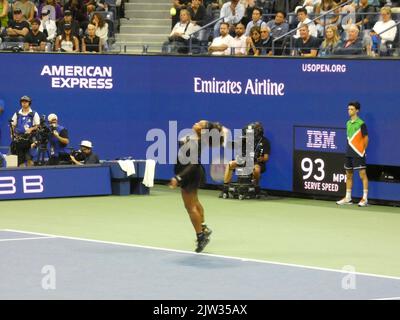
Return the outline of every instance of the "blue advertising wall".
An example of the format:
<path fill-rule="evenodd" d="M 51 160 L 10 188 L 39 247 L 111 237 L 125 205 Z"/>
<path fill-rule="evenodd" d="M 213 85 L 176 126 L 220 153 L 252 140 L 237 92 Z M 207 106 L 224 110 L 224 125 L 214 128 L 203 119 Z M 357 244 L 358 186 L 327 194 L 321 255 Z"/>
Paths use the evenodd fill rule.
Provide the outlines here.
<path fill-rule="evenodd" d="M 92 140 L 96 152 L 103 159 L 131 156 L 137 159 L 145 158 L 147 149 L 153 142 L 146 141 L 146 133 L 153 128 L 160 128 L 168 133 L 169 121 L 177 121 L 178 130 L 191 127 L 194 122 L 203 119 L 219 121 L 229 128 L 242 128 L 246 123 L 258 120 L 264 124 L 266 136 L 271 140 L 272 151 L 267 171 L 262 180 L 262 187 L 275 190 L 292 191 L 293 145 L 293 127 L 298 126 L 344 128 L 348 119 L 347 103 L 352 100 L 360 100 L 362 107 L 360 117 L 368 124 L 370 143 L 367 156 L 369 164 L 400 166 L 400 127 L 397 122 L 400 117 L 400 94 L 398 87 L 399 60 L 339 60 L 283 59 L 214 57 L 180 57 L 104 55 L 24 54 L 11 54 L 5 53 L 0 55 L 0 97 L 6 110 L 0 118 L 1 139 L 0 145 L 9 145 L 7 121 L 19 107 L 19 98 L 23 95 L 30 95 L 33 100 L 32 108 L 41 114 L 57 113 L 60 123 L 69 129 L 72 146 L 77 147 L 81 139 Z M 172 165 L 157 165 L 157 179 L 169 179 L 172 174 Z M 370 187 L 370 198 L 385 198 L 386 186 Z M 398 189 L 389 186 L 393 194 L 388 198 L 400 200 Z M 105 67 L 107 71 L 94 74 L 96 69 L 87 67 Z M 260 90 L 250 90 L 259 83 L 266 86 Z M 206 92 L 206 84 L 201 81 L 209 81 L 213 86 Z M 85 66 L 90 75 L 85 75 Z"/>

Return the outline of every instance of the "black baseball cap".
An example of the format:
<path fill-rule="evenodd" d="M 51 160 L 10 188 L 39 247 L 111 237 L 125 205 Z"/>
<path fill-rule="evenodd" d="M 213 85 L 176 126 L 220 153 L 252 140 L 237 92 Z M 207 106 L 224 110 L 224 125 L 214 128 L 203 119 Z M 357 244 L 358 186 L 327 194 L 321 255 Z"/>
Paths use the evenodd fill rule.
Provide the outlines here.
<path fill-rule="evenodd" d="M 72 25 L 70 24 L 64 24 L 64 30 L 71 30 L 72 29 Z"/>
<path fill-rule="evenodd" d="M 17 14 L 22 13 L 22 10 L 19 8 L 15 8 L 13 12 L 15 13 L 13 14 Z"/>
<path fill-rule="evenodd" d="M 64 16 L 71 16 L 72 14 L 73 13 L 69 10 L 65 10 L 64 12 Z"/>

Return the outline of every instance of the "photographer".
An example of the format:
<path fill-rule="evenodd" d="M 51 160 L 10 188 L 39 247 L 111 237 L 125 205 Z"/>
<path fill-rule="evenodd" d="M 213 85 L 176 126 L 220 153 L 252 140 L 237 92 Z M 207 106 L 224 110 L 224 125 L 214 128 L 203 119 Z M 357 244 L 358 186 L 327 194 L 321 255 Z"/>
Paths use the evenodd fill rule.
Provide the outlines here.
<path fill-rule="evenodd" d="M 48 165 L 58 165 L 62 162 L 69 162 L 70 158 L 68 152 L 67 154 L 66 148 L 69 142 L 68 132 L 66 128 L 58 124 L 58 118 L 56 114 L 50 114 L 48 117 L 48 121 L 50 128 L 50 136 L 49 140 L 50 154 Z"/>
<path fill-rule="evenodd" d="M 254 129 L 254 165 L 252 177 L 255 185 L 258 186 L 260 181 L 261 173 L 264 173 L 266 169 L 266 162 L 268 161 L 270 152 L 270 143 L 268 139 L 264 135 L 263 125 L 259 122 L 251 123 L 243 130 L 245 136 L 246 136 L 245 132 L 248 127 Z M 235 170 L 239 165 L 237 160 L 232 160 L 226 167 L 224 178 L 224 184 L 228 184 L 231 182 L 233 170 Z M 246 146 L 245 140 L 242 147 Z"/>
<path fill-rule="evenodd" d="M 33 137 L 34 132 L 35 132 L 40 124 L 40 118 L 37 112 L 36 112 L 31 109 L 31 105 L 32 101 L 30 97 L 26 96 L 22 96 L 20 100 L 21 109 L 15 113 L 10 121 L 11 131 L 11 137 L 12 141 L 11 146 L 11 154 L 18 155 L 18 166 L 22 166 L 26 162 L 26 166 L 33 166 L 32 156 L 30 152 L 32 147 Z"/>
<path fill-rule="evenodd" d="M 80 145 L 80 151 L 76 152 L 73 152 L 70 156 L 71 161 L 75 164 L 77 165 L 92 164 L 97 164 L 100 162 L 98 156 L 94 153 L 92 151 L 93 146 L 91 142 L 86 140 L 83 140 Z"/>

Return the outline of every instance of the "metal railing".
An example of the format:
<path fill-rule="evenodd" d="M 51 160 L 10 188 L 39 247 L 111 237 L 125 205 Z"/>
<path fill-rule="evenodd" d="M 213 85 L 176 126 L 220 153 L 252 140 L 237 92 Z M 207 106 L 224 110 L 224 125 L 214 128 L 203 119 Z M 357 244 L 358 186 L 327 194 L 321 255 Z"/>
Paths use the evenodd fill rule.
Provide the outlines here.
<path fill-rule="evenodd" d="M 325 17 L 332 12 L 336 11 L 336 10 L 349 4 L 355 1 L 352 0 L 349 0 L 345 2 L 336 7 L 329 10 L 323 14 L 316 17 L 306 24 L 306 25 L 310 24 L 310 23 Z M 295 32 L 301 28 L 301 26 L 294 29 L 290 30 L 286 33 L 283 35 L 276 38 L 272 41 L 272 53 L 274 56 L 275 52 L 275 46 L 277 41 L 281 39 L 283 39 L 289 35 L 293 34 Z M 291 43 L 293 41 L 292 38 L 290 39 Z M 357 5 L 359 1 L 360 0 L 357 0 Z"/>
<path fill-rule="evenodd" d="M 190 34 L 189 35 L 189 53 L 193 52 L 192 51 L 193 41 L 193 36 L 197 34 L 201 31 L 206 29 L 214 25 L 221 20 L 222 20 L 226 17 L 220 17 L 210 22 L 203 26 L 199 29 Z"/>

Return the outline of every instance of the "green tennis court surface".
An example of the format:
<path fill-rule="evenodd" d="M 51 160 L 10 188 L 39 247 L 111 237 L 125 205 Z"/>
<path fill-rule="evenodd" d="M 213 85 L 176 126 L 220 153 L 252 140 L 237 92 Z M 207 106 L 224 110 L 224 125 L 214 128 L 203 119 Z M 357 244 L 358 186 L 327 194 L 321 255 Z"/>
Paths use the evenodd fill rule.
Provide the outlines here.
<path fill-rule="evenodd" d="M 377 206 L 362 208 L 355 206 L 337 207 L 334 202 L 284 198 L 267 198 L 263 200 L 248 200 L 244 201 L 218 199 L 218 191 L 200 190 L 200 199 L 205 209 L 206 221 L 213 230 L 212 240 L 204 252 L 212 255 L 243 258 L 285 264 L 339 270 L 352 270 L 356 272 L 394 277 L 400 277 L 400 251 L 398 247 L 400 236 L 400 208 Z M 106 241 L 192 252 L 194 248 L 194 232 L 182 203 L 179 190 L 170 190 L 162 185 L 151 190 L 151 196 L 101 197 L 13 201 L 0 201 L 0 229 L 22 230 L 28 232 Z M 37 240 L 21 241 L 19 245 L 26 245 Z M 51 240 L 41 239 L 42 245 Z M 4 249 L 8 242 L 0 242 Z M 377 295 L 383 298 L 388 295 Z"/>

